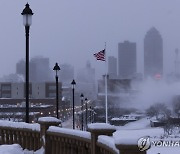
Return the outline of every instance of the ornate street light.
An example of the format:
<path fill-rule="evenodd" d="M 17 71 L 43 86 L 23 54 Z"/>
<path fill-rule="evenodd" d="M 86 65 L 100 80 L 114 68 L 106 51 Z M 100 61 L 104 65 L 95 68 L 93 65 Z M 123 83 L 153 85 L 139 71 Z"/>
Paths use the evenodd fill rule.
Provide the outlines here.
<path fill-rule="evenodd" d="M 56 115 L 57 119 L 59 119 L 59 115 L 58 111 L 59 107 L 59 99 L 58 86 L 58 77 L 57 73 L 60 69 L 60 66 L 59 68 L 58 63 L 56 63 L 53 69 L 56 73 L 55 77 L 56 81 Z"/>
<path fill-rule="evenodd" d="M 75 129 L 75 125 L 74 112 L 74 91 L 76 83 L 74 79 L 73 79 L 72 83 L 71 81 L 73 95 L 73 129 Z"/>
<path fill-rule="evenodd" d="M 80 96 L 81 100 L 81 130 L 83 130 L 83 102 L 84 96 L 82 92 Z"/>
<path fill-rule="evenodd" d="M 29 6 L 28 2 L 25 6 L 25 7 L 21 14 L 23 15 L 23 23 L 25 27 L 26 39 L 26 122 L 29 123 L 29 30 L 32 23 L 32 17 L 33 13 Z"/>
<path fill-rule="evenodd" d="M 87 105 L 88 99 L 86 97 L 85 99 L 86 111 L 86 131 L 87 129 L 87 115 L 88 117 L 87 112 Z"/>

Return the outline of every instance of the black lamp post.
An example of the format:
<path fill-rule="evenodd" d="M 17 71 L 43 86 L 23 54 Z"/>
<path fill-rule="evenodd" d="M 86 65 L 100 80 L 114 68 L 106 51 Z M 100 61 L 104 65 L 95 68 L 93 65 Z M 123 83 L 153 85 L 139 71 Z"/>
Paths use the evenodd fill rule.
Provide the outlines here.
<path fill-rule="evenodd" d="M 71 81 L 73 95 L 73 129 L 75 129 L 75 125 L 74 112 L 74 91 L 76 83 L 74 79 L 73 79 L 72 83 Z"/>
<path fill-rule="evenodd" d="M 87 103 L 88 99 L 86 97 L 85 99 L 86 111 L 86 130 L 87 128 Z"/>
<path fill-rule="evenodd" d="M 29 31 L 32 21 L 32 16 L 33 14 L 31 9 L 30 8 L 28 2 L 25 6 L 25 7 L 21 14 L 23 15 L 23 23 L 25 27 L 26 39 L 26 123 L 29 123 Z"/>
<path fill-rule="evenodd" d="M 90 105 L 89 109 L 90 107 L 90 123 L 92 123 L 92 109 Z"/>
<path fill-rule="evenodd" d="M 84 96 L 82 92 L 80 96 L 81 98 L 81 130 L 83 130 L 83 102 Z"/>
<path fill-rule="evenodd" d="M 58 86 L 58 77 L 57 73 L 60 69 L 60 66 L 59 68 L 58 63 L 56 63 L 53 69 L 56 73 L 55 77 L 56 81 L 56 111 L 57 119 L 59 119 L 59 111 L 58 113 L 59 105 L 59 99 Z"/>

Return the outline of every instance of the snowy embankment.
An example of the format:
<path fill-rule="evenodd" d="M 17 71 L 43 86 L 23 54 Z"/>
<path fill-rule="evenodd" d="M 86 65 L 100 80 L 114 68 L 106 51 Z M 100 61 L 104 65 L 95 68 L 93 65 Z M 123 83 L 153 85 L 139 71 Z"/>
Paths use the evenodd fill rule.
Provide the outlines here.
<path fill-rule="evenodd" d="M 146 118 L 144 118 L 134 122 L 131 122 L 123 126 L 116 126 L 117 131 L 113 134 L 113 136 L 115 139 L 115 143 L 122 144 L 137 144 L 139 138 L 146 136 L 150 136 L 151 140 L 162 140 L 162 138 L 164 135 L 164 129 L 159 127 L 154 128 L 150 127 L 150 120 Z M 180 147 L 159 147 L 151 146 L 151 147 L 148 151 L 147 149 L 147 154 L 171 154 L 169 153 L 176 154 L 180 154 Z M 180 142 L 180 138 L 174 138 L 171 136 L 170 136 L 165 139 L 167 140 L 179 140 Z"/>
<path fill-rule="evenodd" d="M 116 126 L 116 129 L 119 130 L 128 130 L 131 129 L 129 130 L 134 129 L 140 129 L 151 128 L 150 125 L 150 120 L 146 118 L 144 118 L 139 120 L 138 120 L 134 122 L 131 122 L 123 126 Z"/>

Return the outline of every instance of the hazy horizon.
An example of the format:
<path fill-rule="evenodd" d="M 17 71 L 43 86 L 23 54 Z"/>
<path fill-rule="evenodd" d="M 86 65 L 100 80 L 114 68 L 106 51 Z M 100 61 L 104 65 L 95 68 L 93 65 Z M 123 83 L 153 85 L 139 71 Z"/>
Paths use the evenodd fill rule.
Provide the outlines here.
<path fill-rule="evenodd" d="M 0 13 L 1 22 L 0 35 L 1 46 L 0 47 L 1 54 L 0 65 L 0 77 L 11 73 L 15 73 L 15 64 L 21 59 L 25 57 L 25 33 L 21 13 L 27 1 L 34 13 L 32 20 L 32 25 L 30 29 L 30 57 L 39 56 L 48 57 L 50 60 L 50 68 L 54 66 L 55 62 L 61 63 L 68 63 L 74 66 L 76 70 L 85 66 L 88 60 L 91 62 L 92 66 L 96 68 L 96 74 L 99 76 L 104 73 L 105 67 L 103 62 L 97 62 L 93 56 L 94 53 L 103 49 L 105 41 L 107 44 L 107 56 L 113 56 L 117 57 L 118 52 L 117 50 L 119 42 L 123 42 L 126 40 L 137 43 L 137 71 L 143 74 L 143 43 L 146 32 L 152 27 L 156 27 L 163 39 L 164 57 L 164 73 L 174 72 L 175 48 L 179 48 L 180 34 L 178 33 L 180 25 L 180 19 L 179 17 L 180 11 L 179 7 L 180 1 L 176 0 L 172 1 L 168 0 L 154 0 L 148 1 L 140 0 L 136 1 L 128 0 L 113 0 L 115 1 L 101 0 L 98 1 L 94 0 L 89 1 L 77 0 L 76 1 L 56 0 L 51 1 L 45 0 L 31 1 L 33 0 L 12 1 L 2 0 L 0 3 L 1 8 Z"/>

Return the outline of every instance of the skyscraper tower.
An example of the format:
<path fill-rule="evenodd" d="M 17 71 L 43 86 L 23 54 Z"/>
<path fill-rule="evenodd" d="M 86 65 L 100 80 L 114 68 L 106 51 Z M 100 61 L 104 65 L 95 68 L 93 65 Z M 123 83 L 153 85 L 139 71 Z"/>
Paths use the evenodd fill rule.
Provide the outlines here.
<path fill-rule="evenodd" d="M 180 75 L 180 66 L 179 55 L 179 51 L 177 47 L 175 50 L 175 75 Z"/>
<path fill-rule="evenodd" d="M 136 53 L 136 43 L 134 43 L 127 41 L 122 42 L 124 43 L 119 43 L 118 46 L 118 76 L 121 78 L 130 78 L 134 77 L 134 76 L 136 73 L 137 66 Z"/>
<path fill-rule="evenodd" d="M 112 77 L 117 77 L 117 58 L 113 57 L 114 56 L 109 56 L 108 59 L 108 75 Z"/>
<path fill-rule="evenodd" d="M 144 76 L 145 78 L 150 77 L 154 77 L 159 76 L 157 77 L 162 77 L 163 73 L 163 41 L 161 36 L 157 29 L 153 27 L 146 33 L 144 40 Z"/>

